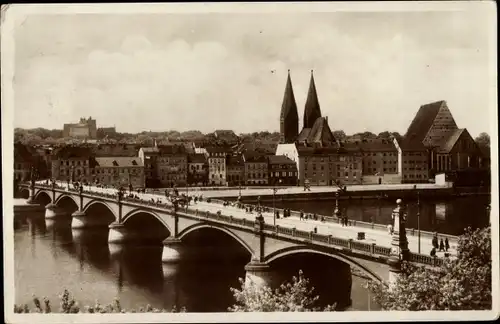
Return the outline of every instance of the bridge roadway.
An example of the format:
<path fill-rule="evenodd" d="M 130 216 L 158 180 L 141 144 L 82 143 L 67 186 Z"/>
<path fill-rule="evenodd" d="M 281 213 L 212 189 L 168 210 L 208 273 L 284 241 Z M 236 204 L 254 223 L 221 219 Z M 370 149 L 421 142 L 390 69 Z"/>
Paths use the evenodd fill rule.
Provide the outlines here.
<path fill-rule="evenodd" d="M 337 223 L 316 221 L 311 219 L 305 220 L 300 220 L 299 217 L 293 215 L 287 218 L 282 218 L 276 219 L 276 225 L 286 227 L 294 227 L 299 230 L 308 231 L 313 231 L 315 227 L 318 234 L 329 235 L 344 239 L 350 239 L 357 240 L 357 236 L 358 232 L 365 232 L 365 237 L 364 243 L 374 243 L 379 246 L 391 247 L 392 236 L 385 230 L 376 229 L 354 226 L 343 226 Z M 235 206 L 223 206 L 221 203 L 209 202 L 204 201 L 190 204 L 201 211 L 207 211 L 211 213 L 216 213 L 220 211 L 222 215 L 231 216 L 235 218 L 245 219 L 253 221 L 257 215 L 257 212 L 250 213 Z M 165 197 L 158 194 L 150 193 L 139 193 L 133 193 L 143 200 L 159 200 L 163 203 L 169 203 Z M 421 236 L 421 254 L 429 255 L 432 248 L 432 240 L 428 237 Z M 84 186 L 84 189 L 100 193 L 115 194 L 117 189 L 111 188 L 99 188 L 95 186 Z M 418 236 L 407 235 L 409 248 L 414 253 L 418 253 Z M 274 220 L 273 212 L 271 207 L 270 212 L 262 212 L 266 223 L 273 224 Z M 456 255 L 456 240 L 450 240 L 450 249 L 448 252 L 452 256 Z M 57 184 L 66 188 L 67 184 L 63 182 L 58 182 Z M 444 257 L 444 252 L 437 252 L 437 256 Z M 196 194 L 189 192 L 190 196 Z"/>

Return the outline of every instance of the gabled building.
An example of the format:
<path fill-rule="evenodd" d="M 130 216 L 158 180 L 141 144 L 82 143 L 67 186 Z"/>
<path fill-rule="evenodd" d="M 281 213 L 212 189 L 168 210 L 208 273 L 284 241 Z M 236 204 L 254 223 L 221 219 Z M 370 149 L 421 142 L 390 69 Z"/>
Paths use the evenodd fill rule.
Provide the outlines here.
<path fill-rule="evenodd" d="M 282 186 L 286 185 L 290 186 L 294 186 L 298 185 L 298 172 L 296 163 L 289 158 L 284 155 L 276 155 L 272 156 L 268 156 L 269 166 L 268 165 L 269 177 L 269 185 Z"/>
<path fill-rule="evenodd" d="M 411 123 L 405 135 L 401 145 L 403 151 L 409 147 L 415 148 L 421 144 L 427 149 L 427 167 L 429 170 L 429 176 L 442 172 L 452 172 L 467 169 L 476 169 L 481 167 L 483 155 L 481 151 L 466 129 L 459 129 L 446 102 L 444 100 L 422 105 Z"/>
<path fill-rule="evenodd" d="M 404 139 L 400 141 L 393 137 L 393 142 L 398 152 L 398 174 L 401 178 L 401 183 L 424 183 L 428 182 L 430 177 L 429 170 L 429 149 L 421 142 L 414 140 Z"/>

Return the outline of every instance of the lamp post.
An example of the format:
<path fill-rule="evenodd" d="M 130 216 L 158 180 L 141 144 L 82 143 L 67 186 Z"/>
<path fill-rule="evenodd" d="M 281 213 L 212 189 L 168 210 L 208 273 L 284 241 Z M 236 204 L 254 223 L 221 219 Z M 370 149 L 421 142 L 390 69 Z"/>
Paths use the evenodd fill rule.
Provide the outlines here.
<path fill-rule="evenodd" d="M 417 218 L 418 236 L 418 252 L 420 255 L 421 251 L 421 240 L 420 221 L 420 194 L 418 190 L 417 192 Z"/>
<path fill-rule="evenodd" d="M 338 204 L 339 197 L 339 193 L 338 190 L 335 194 L 336 198 L 334 199 L 336 199 L 335 203 L 334 216 L 336 216 L 338 220 L 339 218 L 341 213 L 340 212 Z"/>

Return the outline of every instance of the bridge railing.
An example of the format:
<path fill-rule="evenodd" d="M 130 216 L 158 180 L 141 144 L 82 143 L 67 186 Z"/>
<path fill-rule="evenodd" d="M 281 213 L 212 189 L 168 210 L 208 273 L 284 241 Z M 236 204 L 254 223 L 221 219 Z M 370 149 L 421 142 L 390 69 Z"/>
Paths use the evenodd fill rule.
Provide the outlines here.
<path fill-rule="evenodd" d="M 295 228 L 286 227 L 265 223 L 262 226 L 265 231 L 269 231 L 289 237 L 299 238 L 314 242 L 345 248 L 352 251 L 357 251 L 372 255 L 390 256 L 391 250 L 389 247 L 378 246 L 374 243 L 367 243 L 356 241 L 352 239 L 345 239 L 317 233 L 299 230 Z M 192 207 L 188 207 L 178 210 L 194 216 L 201 218 L 217 220 L 217 221 L 241 226 L 249 228 L 255 228 L 256 221 L 231 216 L 223 215 L 220 212 L 214 213 L 200 211 L 196 208 Z M 409 262 L 413 262 L 435 266 L 439 266 L 444 262 L 443 259 L 415 253 L 411 253 Z M 129 202 L 139 205 L 161 208 L 172 210 L 172 206 L 166 203 L 161 203 L 145 200 L 138 200 L 133 198 L 123 197 L 123 200 Z M 99 192 L 85 191 L 83 192 L 96 196 L 116 199 L 118 195 Z M 45 186 L 37 185 L 38 186 L 48 188 Z M 69 190 L 78 192 L 78 190 L 73 190 Z"/>

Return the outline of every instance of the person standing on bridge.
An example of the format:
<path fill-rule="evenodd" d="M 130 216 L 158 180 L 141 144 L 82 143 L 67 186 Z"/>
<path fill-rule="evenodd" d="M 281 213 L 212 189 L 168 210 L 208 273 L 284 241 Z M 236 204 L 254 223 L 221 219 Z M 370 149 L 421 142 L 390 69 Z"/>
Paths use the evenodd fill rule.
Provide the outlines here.
<path fill-rule="evenodd" d="M 304 218 L 304 214 L 303 210 L 301 210 L 299 216 L 299 220 L 303 220 Z"/>
<path fill-rule="evenodd" d="M 445 246 L 442 237 L 440 240 L 439 248 L 439 252 L 443 251 L 445 250 Z"/>
<path fill-rule="evenodd" d="M 445 244 L 444 242 L 445 246 L 445 250 L 447 253 L 450 247 L 448 238 L 445 238 Z"/>
<path fill-rule="evenodd" d="M 433 247 L 436 249 L 439 247 L 438 244 L 438 239 L 436 233 L 433 237 L 432 242 Z"/>
<path fill-rule="evenodd" d="M 431 258 L 432 257 L 435 257 L 436 255 L 436 249 L 437 248 L 433 247 L 430 253 Z"/>

